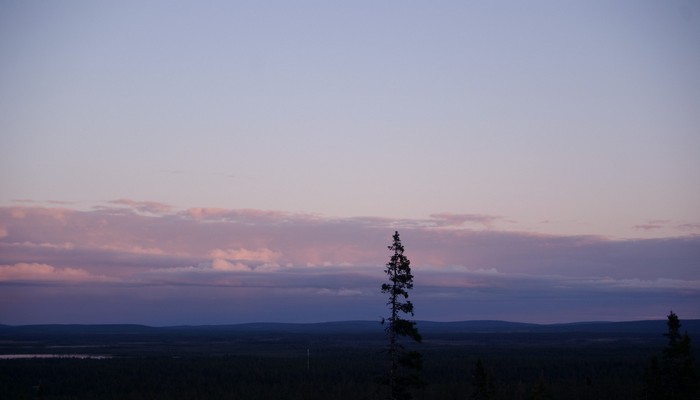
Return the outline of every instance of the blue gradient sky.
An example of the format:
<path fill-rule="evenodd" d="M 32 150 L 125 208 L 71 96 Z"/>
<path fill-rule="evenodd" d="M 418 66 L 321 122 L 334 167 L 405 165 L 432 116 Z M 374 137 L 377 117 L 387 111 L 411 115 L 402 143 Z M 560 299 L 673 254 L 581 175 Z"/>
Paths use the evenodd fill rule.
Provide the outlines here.
<path fill-rule="evenodd" d="M 414 263 L 435 286 L 424 295 L 425 319 L 472 319 L 473 313 L 453 305 L 492 287 L 491 308 L 502 319 L 542 321 L 658 317 L 685 306 L 699 318 L 700 156 L 700 3 L 680 1 L 387 2 L 271 2 L 89 1 L 43 2 L 3 1 L 0 5 L 0 237 L 0 322 L 88 321 L 186 323 L 212 307 L 202 288 L 215 283 L 223 291 L 245 281 L 263 264 L 281 283 L 288 272 L 304 277 L 301 282 L 381 267 L 394 228 L 413 240 L 406 247 L 422 247 Z M 334 319 L 318 310 L 313 296 L 336 294 L 340 302 L 359 295 L 356 317 L 376 318 L 370 281 L 345 286 L 325 280 L 307 291 L 281 290 L 274 293 L 299 306 L 297 312 L 277 314 L 265 309 L 231 320 L 273 319 Z M 102 290 L 122 299 L 158 298 L 126 306 L 155 310 L 132 318 L 94 296 Z M 355 227 L 337 234 L 342 257 L 320 256 L 323 234 L 348 225 Z M 206 243 L 214 232 L 225 233 L 229 240 L 177 252 L 172 241 Z M 158 321 L 156 309 L 173 306 L 192 312 Z M 459 299 L 450 304 L 452 275 L 464 276 Z M 56 310 L 73 310 L 90 300 L 95 308 L 57 319 Z M 473 244 L 484 238 L 505 253 L 501 258 Z M 602 305 L 597 289 L 615 293 L 615 307 Z M 536 309 L 559 297 L 559 308 L 544 317 Z M 69 288 L 77 300 L 62 305 L 53 297 Z M 157 291 L 152 277 L 166 270 L 178 276 L 177 281 L 159 280 Z M 568 278 L 589 282 L 568 292 L 559 290 Z M 46 238 L 47 221 L 61 221 L 63 228 Z M 228 322 L 223 307 L 219 316 L 201 317 L 205 323 Z M 169 223 L 184 232 L 177 240 L 167 236 Z M 528 245 L 517 253 L 508 243 L 526 239 Z M 517 276 L 533 277 L 538 284 L 524 287 Z M 581 251 L 562 252 L 554 243 L 563 243 Z M 55 312 L 37 318 L 42 304 Z M 526 293 L 549 293 L 538 302 Z M 305 250 L 293 256 L 291 242 Z M 527 315 L 515 305 L 534 309 Z"/>

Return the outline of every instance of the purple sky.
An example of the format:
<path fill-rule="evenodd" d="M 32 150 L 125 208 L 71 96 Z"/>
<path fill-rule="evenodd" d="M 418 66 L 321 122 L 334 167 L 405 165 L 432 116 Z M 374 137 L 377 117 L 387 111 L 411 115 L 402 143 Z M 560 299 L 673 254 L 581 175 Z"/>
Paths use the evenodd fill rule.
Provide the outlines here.
<path fill-rule="evenodd" d="M 416 319 L 502 319 L 531 322 L 664 318 L 671 308 L 682 318 L 700 318 L 700 73 L 700 2 L 688 0 L 433 2 L 394 1 L 374 2 L 118 1 L 33 2 L 8 0 L 0 6 L 0 323 L 97 322 L 167 324 L 376 319 L 385 313 L 380 288 L 392 233 L 399 230 L 416 275 Z"/>

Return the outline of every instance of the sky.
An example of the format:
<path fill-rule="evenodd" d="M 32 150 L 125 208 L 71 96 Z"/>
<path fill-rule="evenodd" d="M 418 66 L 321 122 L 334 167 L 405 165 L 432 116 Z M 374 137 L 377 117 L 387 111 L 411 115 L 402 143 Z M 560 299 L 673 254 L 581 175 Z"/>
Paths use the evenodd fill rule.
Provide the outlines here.
<path fill-rule="evenodd" d="M 380 318 L 387 313 L 381 289 L 393 231 L 400 233 L 415 275 L 415 319 L 443 321 L 489 319 L 545 323 L 603 320 L 663 319 L 671 309 L 683 319 L 700 317 L 700 2 L 691 0 L 397 2 L 91 1 L 0 1 L 0 324 L 70 323 L 217 324 L 263 321 L 300 322 Z"/>

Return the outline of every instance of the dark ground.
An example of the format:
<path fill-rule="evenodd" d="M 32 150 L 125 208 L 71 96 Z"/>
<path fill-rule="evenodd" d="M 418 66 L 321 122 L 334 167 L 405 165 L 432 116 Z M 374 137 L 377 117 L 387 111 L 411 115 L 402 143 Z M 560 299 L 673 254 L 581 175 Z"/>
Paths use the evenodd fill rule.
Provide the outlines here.
<path fill-rule="evenodd" d="M 109 356 L 102 359 L 53 358 L 0 359 L 0 399 L 380 399 L 385 394 L 378 380 L 385 368 L 383 351 L 385 339 L 379 322 L 343 322 L 323 324 L 255 324 L 224 326 L 155 328 L 135 325 L 54 325 L 15 327 L 0 326 L 0 354 L 74 354 Z M 644 399 L 645 372 L 653 354 L 659 354 L 665 345 L 665 321 L 554 325 L 511 324 L 493 320 L 461 323 L 418 323 L 425 343 L 413 347 L 423 353 L 425 387 L 414 392 L 417 399 L 470 399 L 474 389 L 472 375 L 477 359 L 481 358 L 492 380 L 496 399 L 530 399 L 537 390 L 553 399 Z M 692 337 L 699 337 L 700 320 L 682 322 Z M 700 359 L 696 348 L 695 359 Z"/>

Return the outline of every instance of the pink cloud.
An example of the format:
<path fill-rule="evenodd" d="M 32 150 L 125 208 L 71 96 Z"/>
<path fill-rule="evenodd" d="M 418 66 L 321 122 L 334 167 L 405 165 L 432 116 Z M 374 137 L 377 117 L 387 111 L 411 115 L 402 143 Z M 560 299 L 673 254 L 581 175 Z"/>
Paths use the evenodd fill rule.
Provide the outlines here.
<path fill-rule="evenodd" d="M 274 262 L 280 258 L 281 254 L 266 248 L 255 250 L 251 250 L 243 248 L 236 249 L 228 249 L 224 250 L 220 249 L 215 249 L 210 253 L 211 257 L 216 258 L 234 260 L 238 260 L 255 261 L 265 263 L 270 263 Z"/>
<path fill-rule="evenodd" d="M 70 268 L 57 268 L 47 264 L 37 263 L 19 263 L 12 265 L 0 265 L 0 281 L 53 281 L 90 282 L 110 281 L 111 279 L 105 276 L 94 275 L 82 269 Z"/>
<path fill-rule="evenodd" d="M 197 219 L 201 219 L 220 218 L 226 216 L 231 211 L 227 209 L 217 208 L 190 208 L 185 212 L 191 217 Z"/>
<path fill-rule="evenodd" d="M 559 236 L 489 230 L 452 229 L 445 223 L 438 229 L 435 220 L 394 220 L 386 218 L 328 218 L 271 211 L 212 209 L 198 208 L 156 216 L 133 213 L 112 213 L 101 211 L 50 210 L 40 207 L 0 207 L 0 225 L 7 235 L 0 237 L 0 264 L 24 263 L 29 260 L 62 268 L 79 268 L 96 275 L 106 275 L 124 279 L 148 271 L 179 268 L 206 263 L 211 271 L 214 261 L 221 272 L 266 271 L 273 275 L 295 267 L 314 266 L 315 272 L 360 270 L 368 266 L 381 270 L 388 257 L 386 246 L 394 229 L 398 225 L 412 265 L 430 272 L 431 280 L 442 267 L 463 266 L 472 271 L 469 280 L 460 275 L 435 281 L 436 287 L 454 282 L 463 288 L 482 284 L 484 272 L 477 278 L 474 271 L 496 271 L 500 273 L 559 274 L 566 276 L 611 276 L 615 278 L 674 279 L 698 277 L 699 239 L 694 237 L 620 241 L 590 236 Z M 489 218 L 437 214 L 442 221 L 485 221 Z M 23 219 L 13 217 L 19 209 Z"/>
<path fill-rule="evenodd" d="M 0 243 L 0 245 L 8 247 L 18 247 L 37 248 L 60 249 L 66 249 L 66 250 L 75 248 L 75 244 L 67 242 L 61 243 L 36 243 L 28 241 L 22 242 Z"/>
<path fill-rule="evenodd" d="M 132 321 L 135 315 L 144 315 L 147 322 L 160 317 L 169 304 L 174 318 L 189 323 L 214 312 L 221 316 L 207 322 L 227 323 L 231 315 L 248 319 L 291 320 L 332 318 L 340 307 L 354 310 L 353 318 L 369 318 L 382 314 L 385 301 L 378 288 L 386 278 L 382 270 L 390 254 L 387 248 L 394 230 L 398 228 L 415 276 L 415 290 L 412 295 L 422 319 L 495 318 L 543 318 L 535 312 L 556 303 L 565 319 L 584 297 L 591 316 L 615 303 L 630 304 L 629 297 L 634 296 L 634 306 L 648 314 L 650 306 L 678 299 L 685 304 L 698 305 L 700 274 L 700 236 L 657 239 L 614 240 L 592 236 L 563 236 L 501 231 L 494 229 L 462 229 L 462 224 L 485 224 L 488 219 L 440 214 L 430 219 L 350 218 L 323 218 L 318 216 L 257 210 L 195 209 L 158 214 L 101 210 L 83 211 L 37 207 L 0 207 L 0 224 L 6 235 L 0 235 L 0 304 L 14 304 L 0 311 L 7 322 L 38 314 L 46 306 L 94 311 L 95 318 L 103 318 L 108 308 L 112 322 Z M 265 309 L 266 300 L 273 299 L 291 312 Z M 107 299 L 119 298 L 125 305 L 121 315 Z M 72 290 L 56 295 L 55 285 L 70 285 Z M 63 300 L 67 292 L 76 294 L 74 304 Z M 99 297 L 89 284 L 101 283 Z M 187 301 L 198 303 L 185 312 Z M 260 304 L 253 312 L 250 304 Z"/>
<path fill-rule="evenodd" d="M 301 215 L 287 213 L 279 211 L 271 211 L 252 209 L 233 209 L 211 208 L 190 208 L 180 215 L 190 217 L 199 220 L 211 220 L 237 222 L 260 222 L 265 221 L 279 223 L 285 222 L 289 219 L 298 219 L 302 217 Z M 310 216 L 303 216 L 306 219 Z"/>
<path fill-rule="evenodd" d="M 10 208 L 9 213 L 12 218 L 17 219 L 23 219 L 26 215 L 26 214 L 23 208 L 19 207 L 12 207 L 14 208 Z"/>
<path fill-rule="evenodd" d="M 130 199 L 120 199 L 116 200 L 113 200 L 108 203 L 113 204 L 123 205 L 128 207 L 136 211 L 144 213 L 157 214 L 166 214 L 172 211 L 173 207 L 167 204 L 153 201 L 137 201 Z"/>
<path fill-rule="evenodd" d="M 61 222 L 65 221 L 67 216 L 74 212 L 74 211 L 64 208 L 36 207 L 29 207 L 21 206 L 19 207 L 8 207 L 9 213 L 10 216 L 15 219 L 23 219 L 27 217 L 28 213 L 30 213 L 34 216 L 49 217 Z"/>
<path fill-rule="evenodd" d="M 212 269 L 219 271 L 226 271 L 230 272 L 235 271 L 251 271 L 251 268 L 244 264 L 238 262 L 234 263 L 229 262 L 223 259 L 218 258 L 213 260 L 212 265 Z"/>
<path fill-rule="evenodd" d="M 164 255 L 168 253 L 164 250 L 153 247 L 145 247 L 137 245 L 120 243 L 114 243 L 112 244 L 104 244 L 96 246 L 95 245 L 95 249 L 102 250 L 117 252 L 122 253 L 138 254 L 147 255 Z"/>

